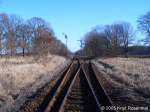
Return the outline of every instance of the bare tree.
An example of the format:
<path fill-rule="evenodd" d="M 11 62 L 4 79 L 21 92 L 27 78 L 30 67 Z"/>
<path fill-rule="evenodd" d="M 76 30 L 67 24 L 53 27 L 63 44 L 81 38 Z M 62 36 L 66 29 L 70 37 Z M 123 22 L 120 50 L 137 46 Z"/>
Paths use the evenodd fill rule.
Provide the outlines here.
<path fill-rule="evenodd" d="M 67 54 L 68 51 L 66 47 L 61 41 L 56 38 L 52 29 L 48 23 L 43 19 L 42 18 L 34 17 L 24 22 L 23 19 L 18 16 L 14 15 L 8 15 L 4 13 L 2 14 L 0 14 L 0 53 L 1 53 L 13 56 L 14 55 L 22 53 L 23 56 L 25 56 L 25 54 L 36 54 L 34 55 L 40 54 L 44 55 L 50 53 L 54 53 L 59 55 L 63 55 Z"/>
<path fill-rule="evenodd" d="M 105 55 L 106 52 L 105 52 L 107 48 L 107 41 L 104 33 L 102 32 L 98 32 L 95 30 L 94 30 L 90 32 L 85 36 L 84 44 L 85 42 L 84 48 L 84 52 L 86 55 L 93 56 L 101 56 Z"/>
<path fill-rule="evenodd" d="M 11 15 L 10 17 L 9 15 L 9 21 L 8 30 L 6 34 L 7 34 L 7 36 L 6 40 L 7 38 L 6 45 L 8 52 L 11 56 L 16 54 L 17 52 L 17 42 L 18 34 L 17 36 L 19 28 L 19 27 L 22 22 L 22 19 L 19 17 L 15 15 Z"/>
<path fill-rule="evenodd" d="M 121 42 L 120 44 L 122 48 L 123 47 L 125 55 L 126 57 L 128 52 L 128 47 L 130 43 L 131 45 L 134 39 L 133 38 L 134 34 L 132 26 L 128 23 L 127 22 L 123 22 L 121 23 L 120 23 L 119 27 L 119 31 L 120 35 L 119 33 Z"/>
<path fill-rule="evenodd" d="M 30 33 L 30 27 L 27 25 L 23 23 L 18 26 L 17 35 L 17 43 L 18 47 L 22 49 L 22 55 L 25 56 L 25 53 L 28 53 L 29 55 L 29 51 L 30 47 L 29 49 L 30 43 L 30 35 L 31 31 Z"/>
<path fill-rule="evenodd" d="M 109 50 L 111 55 L 114 56 L 118 55 L 120 52 L 120 44 L 121 40 L 120 42 L 119 26 L 118 24 L 114 24 L 110 25 L 106 25 L 104 29 L 104 32 L 106 36 L 108 44 L 107 42 L 107 48 L 109 49 L 111 50 Z"/>
<path fill-rule="evenodd" d="M 111 49 L 113 54 L 117 55 L 121 53 L 121 51 L 122 47 L 125 54 L 126 55 L 127 55 L 128 49 L 128 45 L 132 43 L 133 39 L 133 36 L 134 34 L 132 26 L 129 23 L 125 22 L 119 22 L 121 23 L 116 23 L 112 25 L 109 25 L 105 26 L 105 27 L 104 31 L 108 41 L 108 46 L 107 44 L 108 48 L 110 48 Z"/>
<path fill-rule="evenodd" d="M 35 45 L 35 49 L 39 55 L 45 55 L 49 54 L 50 49 L 50 45 L 53 37 L 52 36 L 49 32 L 45 31 L 42 31 L 39 37 L 40 38 L 36 38 L 35 43 L 36 47 Z"/>
<path fill-rule="evenodd" d="M 36 44 L 39 44 L 39 40 L 41 40 L 41 35 L 43 35 L 43 32 L 48 32 L 52 37 L 54 34 L 54 33 L 52 29 L 48 23 L 44 20 L 41 18 L 34 17 L 30 19 L 27 21 L 27 23 L 30 27 L 31 33 L 32 51 L 33 53 L 37 53 L 36 47 L 39 46 Z"/>
<path fill-rule="evenodd" d="M 2 53 L 2 49 L 3 43 L 2 45 L 3 33 L 3 29 L 1 20 L 1 16 L 0 18 L 0 54 Z"/>
<path fill-rule="evenodd" d="M 148 12 L 144 15 L 140 16 L 141 17 L 137 20 L 138 24 L 138 28 L 146 34 L 147 36 L 144 40 L 144 41 L 146 45 L 150 45 L 150 11 Z"/>
<path fill-rule="evenodd" d="M 4 53 L 6 54 L 6 44 L 7 40 L 6 41 L 7 37 L 7 34 L 9 26 L 9 18 L 7 14 L 3 13 L 1 14 L 0 15 L 0 19 L 1 33 L 1 52 L 2 50 L 2 45 L 3 47 L 3 51 L 5 51 Z M 2 41 L 3 41 L 3 42 L 2 43 Z M 4 49 L 5 49 L 5 50 L 4 50 Z"/>
<path fill-rule="evenodd" d="M 102 28 L 104 29 L 102 29 L 98 27 L 90 32 L 85 36 L 85 38 L 84 43 L 85 41 L 84 52 L 87 54 L 85 55 L 100 56 L 115 56 L 119 55 L 123 53 L 126 55 L 127 55 L 128 49 L 128 45 L 132 42 L 133 38 L 133 32 L 132 28 L 130 24 L 126 22 L 122 22 L 120 23 L 116 23 L 111 25 L 107 25 Z"/>

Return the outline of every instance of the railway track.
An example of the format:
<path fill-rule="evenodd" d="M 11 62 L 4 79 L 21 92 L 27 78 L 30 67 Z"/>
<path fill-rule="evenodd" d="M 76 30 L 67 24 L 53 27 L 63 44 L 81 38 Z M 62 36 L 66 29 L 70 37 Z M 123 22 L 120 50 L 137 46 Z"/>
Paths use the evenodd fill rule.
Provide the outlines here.
<path fill-rule="evenodd" d="M 63 74 L 54 87 L 54 88 L 51 92 L 50 90 L 50 95 L 48 98 L 48 100 L 44 101 L 37 111 L 40 112 L 71 112 L 75 111 L 80 112 L 105 112 L 106 110 L 101 109 L 101 106 L 112 106 L 112 102 L 101 85 L 99 79 L 98 81 L 97 75 L 93 69 L 93 67 L 89 60 L 77 59 L 73 59 L 72 63 L 71 64 L 67 69 L 63 71 Z M 116 112 L 114 111 L 110 111 L 109 109 L 109 112 Z"/>

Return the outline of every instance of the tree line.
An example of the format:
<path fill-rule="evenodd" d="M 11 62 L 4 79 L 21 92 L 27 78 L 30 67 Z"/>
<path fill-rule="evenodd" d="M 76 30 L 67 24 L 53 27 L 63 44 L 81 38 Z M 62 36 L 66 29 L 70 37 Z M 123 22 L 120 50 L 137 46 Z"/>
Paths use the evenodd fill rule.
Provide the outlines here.
<path fill-rule="evenodd" d="M 137 27 L 139 31 L 140 31 L 146 35 L 147 36 L 143 39 L 139 41 L 143 43 L 142 45 L 138 45 L 134 43 L 136 39 L 136 33 L 133 28 L 131 24 L 127 22 L 117 22 L 113 24 L 94 28 L 94 29 L 86 34 L 83 40 L 84 42 L 84 47 L 83 47 L 81 52 L 85 55 L 92 56 L 118 56 L 122 55 L 126 56 L 129 54 L 140 52 L 147 54 L 149 53 L 150 54 L 150 15 L 150 11 L 144 15 L 140 16 L 137 21 L 138 25 Z M 143 51 L 145 52 L 142 52 Z"/>
<path fill-rule="evenodd" d="M 7 55 L 11 56 L 18 55 L 22 54 L 23 56 L 28 55 L 44 55 L 49 53 L 62 55 L 66 55 L 68 51 L 66 47 L 61 41 L 56 38 L 54 32 L 49 23 L 44 20 L 44 19 L 37 17 L 32 17 L 32 18 L 25 21 L 20 17 L 16 15 L 9 15 L 5 13 L 1 13 L 0 16 L 0 55 Z"/>

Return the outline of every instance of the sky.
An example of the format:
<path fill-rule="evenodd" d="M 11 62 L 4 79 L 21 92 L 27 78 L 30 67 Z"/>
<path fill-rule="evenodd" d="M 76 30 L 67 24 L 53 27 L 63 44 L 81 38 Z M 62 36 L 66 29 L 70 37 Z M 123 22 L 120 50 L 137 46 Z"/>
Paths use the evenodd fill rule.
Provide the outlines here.
<path fill-rule="evenodd" d="M 79 49 L 80 49 L 80 44 L 78 40 L 82 39 L 86 33 L 96 26 L 101 25 L 111 24 L 118 21 L 126 21 L 130 23 L 136 31 L 137 23 L 137 19 L 148 11 L 150 10 L 150 0 L 0 0 L 0 13 L 16 14 L 26 20 L 31 18 L 34 17 L 40 17 L 44 19 L 48 22 L 49 22 L 54 31 L 56 36 L 64 43 L 65 43 L 65 39 L 63 35 L 62 36 L 63 31 L 68 37 L 68 48 L 73 52 Z M 139 36 L 136 38 L 140 38 L 140 34 Z"/>

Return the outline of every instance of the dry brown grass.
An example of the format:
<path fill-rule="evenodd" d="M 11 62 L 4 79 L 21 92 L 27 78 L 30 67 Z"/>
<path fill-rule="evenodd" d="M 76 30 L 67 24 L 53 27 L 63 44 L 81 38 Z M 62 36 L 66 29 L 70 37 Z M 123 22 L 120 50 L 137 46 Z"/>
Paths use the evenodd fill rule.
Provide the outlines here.
<path fill-rule="evenodd" d="M 0 107 L 1 107 L 6 104 L 5 103 L 9 102 L 13 102 L 14 99 L 15 101 L 15 97 L 18 96 L 18 95 L 22 89 L 30 87 L 33 84 L 40 78 L 52 71 L 56 67 L 61 64 L 65 62 L 66 59 L 62 57 L 51 55 L 52 56 L 44 57 L 44 59 L 36 59 L 32 57 L 23 57 L 5 58 L 1 58 L 0 61 Z"/>
<path fill-rule="evenodd" d="M 94 62 L 98 67 L 100 71 L 103 71 L 107 74 L 103 75 L 108 82 L 112 84 L 110 84 L 112 90 L 108 90 L 110 95 L 118 105 L 132 105 L 141 106 L 139 105 L 149 106 L 150 104 L 150 63 L 150 59 L 132 58 L 109 58 L 105 59 L 98 59 L 97 62 Z"/>

